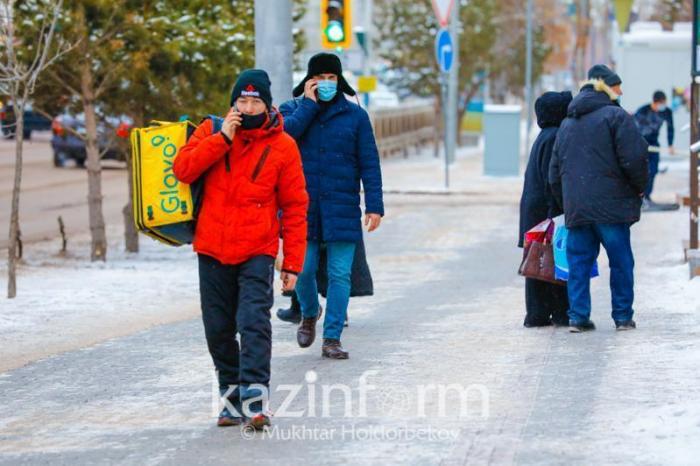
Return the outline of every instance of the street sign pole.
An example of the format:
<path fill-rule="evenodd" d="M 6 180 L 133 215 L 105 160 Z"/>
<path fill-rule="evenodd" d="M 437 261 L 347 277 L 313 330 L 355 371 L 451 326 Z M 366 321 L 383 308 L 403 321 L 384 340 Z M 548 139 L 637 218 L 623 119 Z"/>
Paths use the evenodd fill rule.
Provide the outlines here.
<path fill-rule="evenodd" d="M 435 47 L 436 59 L 440 73 L 439 80 L 441 87 L 441 102 L 443 122 L 443 129 L 445 161 L 445 189 L 449 188 L 449 159 L 451 147 L 451 130 L 450 123 L 451 119 L 450 114 L 450 72 L 453 68 L 454 56 L 454 46 L 450 32 L 443 28 L 437 32 Z"/>
<path fill-rule="evenodd" d="M 458 108 L 458 96 L 459 50 L 458 42 L 459 32 L 459 7 L 457 2 L 452 8 L 449 31 L 452 42 L 452 64 L 449 73 L 447 104 L 447 120 L 446 124 L 447 132 L 447 143 L 446 147 L 448 163 L 454 163 L 457 143 L 459 125 L 457 112 Z"/>
<path fill-rule="evenodd" d="M 692 78 L 691 91 L 690 125 L 691 133 L 691 144 L 696 143 L 700 138 L 700 128 L 698 120 L 698 113 L 700 101 L 700 85 L 698 81 L 700 78 L 700 62 L 699 58 L 700 48 L 700 4 L 699 0 L 694 0 L 693 5 L 693 32 L 692 47 L 691 51 L 692 55 L 692 67 L 691 74 Z M 690 225 L 689 238 L 689 249 L 693 250 L 698 250 L 698 215 L 700 203 L 698 189 L 698 154 L 690 150 L 689 197 L 689 220 Z"/>
<path fill-rule="evenodd" d="M 449 189 L 449 151 L 448 122 L 448 94 L 449 74 L 443 72 L 440 77 L 441 87 L 443 127 L 444 157 L 444 163 L 445 175 L 444 177 L 445 189 Z"/>
<path fill-rule="evenodd" d="M 293 87 L 293 65 L 292 58 L 293 54 L 292 21 L 292 0 L 255 0 L 254 4 L 255 18 L 255 63 L 257 68 L 267 70 L 272 77 L 272 95 L 275 101 L 275 105 L 292 98 L 291 91 Z"/>
<path fill-rule="evenodd" d="M 458 64 L 458 51 L 457 47 L 459 31 L 459 0 L 432 0 L 433 8 L 441 28 L 438 32 L 436 38 L 436 58 L 440 72 L 441 95 L 443 120 L 445 163 L 445 188 L 449 190 L 449 164 L 454 161 L 457 137 Z M 444 28 L 449 24 L 449 30 Z M 452 10 L 457 9 L 457 14 Z"/>
<path fill-rule="evenodd" d="M 530 141 L 530 135 L 532 124 L 532 112 L 533 114 L 532 103 L 533 99 L 532 92 L 532 69 L 533 47 L 532 39 L 533 19 L 533 0 L 527 0 L 526 53 L 526 86 L 525 90 L 526 96 L 526 113 L 527 117 L 525 143 L 525 149 L 526 155 L 529 151 Z"/>

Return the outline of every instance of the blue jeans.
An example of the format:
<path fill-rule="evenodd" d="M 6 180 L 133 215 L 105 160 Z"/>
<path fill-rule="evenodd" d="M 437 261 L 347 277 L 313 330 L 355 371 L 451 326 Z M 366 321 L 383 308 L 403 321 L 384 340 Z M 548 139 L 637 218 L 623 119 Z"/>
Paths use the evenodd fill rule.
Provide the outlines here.
<path fill-rule="evenodd" d="M 324 339 L 340 339 L 346 317 L 351 288 L 351 272 L 356 244 L 349 242 L 331 242 L 325 243 L 327 250 L 328 271 L 327 269 L 328 280 L 327 301 L 323 335 Z M 322 244 L 317 241 L 308 241 L 303 270 L 298 279 L 296 286 L 296 291 L 304 318 L 318 316 L 319 304 L 316 276 L 319 262 L 319 250 Z"/>
<path fill-rule="evenodd" d="M 612 298 L 612 317 L 615 322 L 629 321 L 633 317 L 634 283 L 633 273 L 634 261 L 630 240 L 630 224 L 593 224 L 570 228 L 567 243 L 567 258 L 569 266 L 568 294 L 570 306 L 568 313 L 571 325 L 579 324 L 589 320 L 591 311 L 590 280 L 591 269 L 599 253 L 601 243 L 608 255 L 611 274 L 610 279 L 610 286 Z"/>
<path fill-rule="evenodd" d="M 653 152 L 649 152 L 648 157 L 649 155 L 649 176 L 647 185 L 644 192 L 644 196 L 646 199 L 650 199 L 650 196 L 653 190 L 655 178 L 658 172 L 659 160 L 659 153 Z"/>

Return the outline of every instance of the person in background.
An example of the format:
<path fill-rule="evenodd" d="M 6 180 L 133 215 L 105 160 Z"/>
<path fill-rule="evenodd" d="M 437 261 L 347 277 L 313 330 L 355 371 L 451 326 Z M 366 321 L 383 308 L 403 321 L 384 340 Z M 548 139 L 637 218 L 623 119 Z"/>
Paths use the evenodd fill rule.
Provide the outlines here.
<path fill-rule="evenodd" d="M 327 254 L 328 296 L 324 319 L 322 357 L 333 359 L 346 359 L 350 356 L 343 348 L 340 340 L 349 302 L 351 287 L 351 273 L 356 247 L 362 236 L 361 182 L 364 193 L 365 215 L 364 223 L 370 233 L 380 226 L 384 210 L 380 161 L 369 116 L 365 110 L 346 99 L 345 95 L 357 95 L 342 75 L 342 66 L 337 54 L 319 53 L 309 59 L 307 75 L 293 90 L 294 99 L 281 105 L 280 110 L 285 120 L 284 128 L 299 144 L 310 202 L 308 212 L 308 245 L 303 270 L 299 277 L 296 289 L 302 312 L 302 320 L 297 332 L 297 342 L 302 349 L 311 346 L 315 339 L 315 330 L 319 307 L 317 276 L 321 247 L 325 245 Z"/>
<path fill-rule="evenodd" d="M 568 230 L 566 249 L 569 272 L 567 287 L 570 306 L 568 311 L 570 332 L 581 332 L 596 329 L 591 319 L 590 275 L 602 244 L 607 253 L 611 272 L 612 317 L 617 330 L 630 330 L 637 326 L 633 319 L 634 283 L 634 260 L 630 237 L 631 225 L 639 220 L 642 199 L 648 179 L 647 143 L 635 125 L 634 118 L 619 106 L 619 98 L 622 94 L 620 77 L 605 65 L 595 65 L 588 71 L 588 79 L 568 107 L 567 117 L 562 123 L 556 138 L 549 171 L 549 179 L 555 198 L 564 211 Z"/>
<path fill-rule="evenodd" d="M 572 99 L 571 92 L 546 92 L 535 101 L 535 109 L 537 123 L 541 130 L 532 147 L 526 171 L 520 206 L 520 214 L 519 247 L 523 247 L 525 233 L 544 220 L 553 218 L 563 213 L 552 193 L 548 177 L 549 168 L 555 139 L 561 122 L 566 118 L 567 108 Z M 524 327 L 559 326 L 568 326 L 568 311 L 567 287 L 526 277 L 525 282 L 526 310 Z"/>
<path fill-rule="evenodd" d="M 673 113 L 667 105 L 667 97 L 663 91 L 657 90 L 652 97 L 652 102 L 639 108 L 633 117 L 642 135 L 649 145 L 649 180 L 644 191 L 643 210 L 647 211 L 664 210 L 675 210 L 679 208 L 678 203 L 664 204 L 654 202 L 651 198 L 655 179 L 659 171 L 660 145 L 659 137 L 662 125 L 666 122 L 668 150 L 672 156 L 674 152 L 673 144 L 674 138 L 674 132 Z"/>

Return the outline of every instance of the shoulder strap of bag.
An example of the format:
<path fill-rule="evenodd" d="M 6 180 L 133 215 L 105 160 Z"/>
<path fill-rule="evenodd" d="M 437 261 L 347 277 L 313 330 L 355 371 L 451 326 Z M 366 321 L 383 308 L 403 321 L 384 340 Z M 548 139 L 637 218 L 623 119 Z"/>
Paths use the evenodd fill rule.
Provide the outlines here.
<path fill-rule="evenodd" d="M 224 118 L 216 115 L 211 114 L 206 117 L 203 121 L 207 119 L 211 119 L 212 123 L 212 134 L 216 134 L 216 133 L 221 131 L 222 125 L 223 127 Z M 230 173 L 230 163 L 229 156 L 227 153 L 225 160 L 226 171 Z"/>
<path fill-rule="evenodd" d="M 213 128 L 211 133 L 215 133 L 220 132 L 224 121 L 224 118 L 221 117 L 216 115 L 211 114 L 206 117 L 212 120 Z"/>

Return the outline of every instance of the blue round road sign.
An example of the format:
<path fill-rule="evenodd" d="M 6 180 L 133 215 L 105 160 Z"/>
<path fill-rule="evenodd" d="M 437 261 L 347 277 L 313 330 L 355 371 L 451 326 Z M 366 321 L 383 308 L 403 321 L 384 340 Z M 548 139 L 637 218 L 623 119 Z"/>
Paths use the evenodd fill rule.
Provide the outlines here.
<path fill-rule="evenodd" d="M 453 62 L 453 47 L 451 35 L 447 29 L 441 27 L 436 36 L 435 47 L 436 59 L 440 69 L 444 73 L 449 72 Z"/>

